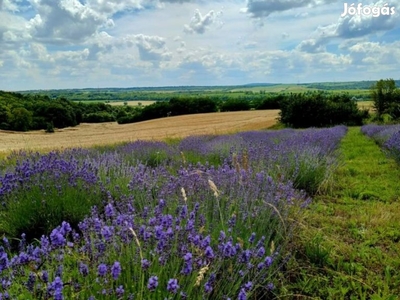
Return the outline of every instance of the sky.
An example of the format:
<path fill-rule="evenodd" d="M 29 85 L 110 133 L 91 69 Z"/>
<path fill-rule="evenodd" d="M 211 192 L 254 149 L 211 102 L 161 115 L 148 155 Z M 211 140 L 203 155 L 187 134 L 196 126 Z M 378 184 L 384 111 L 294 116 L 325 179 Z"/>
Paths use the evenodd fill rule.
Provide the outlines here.
<path fill-rule="evenodd" d="M 400 79 L 400 0 L 351 2 L 331 0 L 219 0 L 215 1 L 195 0 L 0 0 L 0 90 L 15 91 L 45 89 L 128 87 L 239 85 L 251 83 L 304 83 L 315 82 L 376 80 L 388 78 Z"/>

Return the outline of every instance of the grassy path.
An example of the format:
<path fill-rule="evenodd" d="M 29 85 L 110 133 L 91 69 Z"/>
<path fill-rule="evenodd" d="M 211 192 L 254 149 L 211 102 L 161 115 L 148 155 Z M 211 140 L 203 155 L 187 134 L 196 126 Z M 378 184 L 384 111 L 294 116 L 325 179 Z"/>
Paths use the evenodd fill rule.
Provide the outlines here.
<path fill-rule="evenodd" d="M 291 298 L 300 299 L 400 299 L 400 167 L 392 160 L 388 158 L 374 142 L 360 133 L 360 128 L 351 128 L 341 143 L 341 150 L 343 157 L 343 165 L 336 171 L 332 189 L 324 195 L 317 196 L 301 222 L 302 226 L 296 243 L 297 259 L 293 264 L 293 271 L 288 278 L 292 283 L 286 292 Z"/>

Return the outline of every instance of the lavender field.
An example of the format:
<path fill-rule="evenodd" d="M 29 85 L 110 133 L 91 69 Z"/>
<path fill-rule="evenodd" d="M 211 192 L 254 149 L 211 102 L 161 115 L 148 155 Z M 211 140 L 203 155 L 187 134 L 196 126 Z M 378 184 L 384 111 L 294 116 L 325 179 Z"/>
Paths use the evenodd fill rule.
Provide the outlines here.
<path fill-rule="evenodd" d="M 0 233 L 3 237 L 0 248 L 0 299 L 268 299 L 277 294 L 280 274 L 284 275 L 286 263 L 292 254 L 289 246 L 297 228 L 296 217 L 312 200 L 313 196 L 328 186 L 333 172 L 341 164 L 337 146 L 348 129 L 342 125 L 328 129 L 319 129 L 246 132 L 220 136 L 192 136 L 174 143 L 140 141 L 121 145 L 89 149 L 75 149 L 45 154 L 16 152 L 0 163 Z"/>
<path fill-rule="evenodd" d="M 367 136 L 373 139 L 377 144 L 381 146 L 388 156 L 393 158 L 400 164 L 400 125 L 396 124 L 397 125 L 382 125 L 368 124 L 370 125 L 365 125 L 361 128 L 361 132 Z"/>

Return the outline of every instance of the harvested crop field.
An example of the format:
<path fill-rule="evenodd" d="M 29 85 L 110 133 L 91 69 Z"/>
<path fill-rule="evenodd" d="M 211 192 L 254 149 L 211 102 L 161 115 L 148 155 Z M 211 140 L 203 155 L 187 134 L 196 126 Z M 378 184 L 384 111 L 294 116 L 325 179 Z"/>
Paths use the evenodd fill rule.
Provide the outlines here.
<path fill-rule="evenodd" d="M 90 124 L 83 123 L 78 126 L 61 129 L 51 134 L 47 133 L 43 130 L 27 132 L 5 131 L 0 129 L 0 152 L 25 149 L 33 150 L 42 149 L 55 149 L 75 147 L 85 147 L 137 140 L 161 140 L 169 138 L 176 138 L 185 137 L 190 135 L 211 134 L 218 134 L 249 130 L 255 130 L 264 129 L 276 124 L 279 110 L 258 110 L 256 111 L 213 113 L 181 116 L 158 119 L 137 123 L 120 125 L 115 122 Z"/>

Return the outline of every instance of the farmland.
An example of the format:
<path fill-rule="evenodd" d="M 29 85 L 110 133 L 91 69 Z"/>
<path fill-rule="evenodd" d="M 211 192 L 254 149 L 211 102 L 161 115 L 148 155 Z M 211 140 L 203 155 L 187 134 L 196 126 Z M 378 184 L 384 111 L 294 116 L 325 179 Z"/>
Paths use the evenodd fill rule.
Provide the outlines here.
<path fill-rule="evenodd" d="M 356 98 L 360 101 L 370 101 L 370 87 L 376 82 L 372 81 L 362 81 L 360 82 L 337 82 L 315 83 L 281 84 L 251 84 L 235 86 L 192 86 L 160 87 L 112 88 L 103 88 L 95 89 L 91 88 L 85 89 L 45 90 L 25 91 L 20 92 L 24 94 L 33 94 L 44 95 L 53 98 L 64 97 L 73 101 L 115 101 L 126 102 L 136 101 L 144 103 L 147 101 L 166 101 L 173 97 L 196 97 L 200 96 L 221 99 L 238 98 L 242 97 L 253 98 L 261 94 L 290 93 L 299 93 L 317 91 L 322 91 L 335 94 L 348 93 Z"/>
<path fill-rule="evenodd" d="M 265 110 L 261 111 L 231 112 L 191 115 L 172 117 L 147 121 L 134 124 L 119 125 L 115 122 L 88 124 L 84 123 L 75 127 L 71 127 L 57 130 L 52 134 L 47 134 L 44 130 L 25 132 L 8 131 L 0 130 L 0 138 L 2 142 L 0 145 L 0 152 L 14 150 L 33 149 L 57 149 L 71 147 L 85 147 L 138 140 L 161 140 L 171 138 L 181 138 L 189 135 L 208 134 L 217 134 L 248 130 L 255 130 L 264 129 L 276 124 L 279 110 Z"/>

